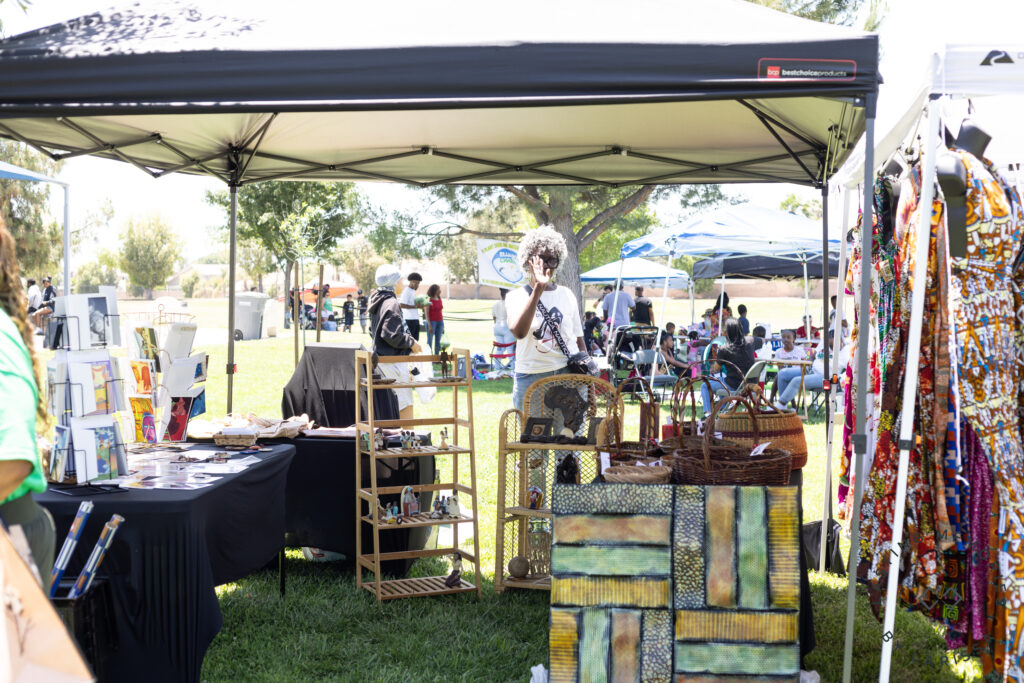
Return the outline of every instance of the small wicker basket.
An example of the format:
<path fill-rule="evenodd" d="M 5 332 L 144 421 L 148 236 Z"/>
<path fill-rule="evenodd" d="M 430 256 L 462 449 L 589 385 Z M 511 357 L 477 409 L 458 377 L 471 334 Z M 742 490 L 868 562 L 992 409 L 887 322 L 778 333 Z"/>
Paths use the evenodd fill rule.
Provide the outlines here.
<path fill-rule="evenodd" d="M 697 485 L 788 485 L 792 458 L 791 452 L 776 448 L 767 448 L 758 456 L 750 456 L 751 447 L 730 441 L 712 439 L 712 429 L 707 429 L 703 437 L 700 451 L 685 447 L 676 451 L 673 465 L 674 483 Z M 758 442 L 758 428 L 756 412 L 747 399 L 741 396 L 729 396 L 716 403 L 708 419 L 708 424 L 714 424 L 718 414 L 723 407 L 735 403 L 742 403 L 750 413 L 754 439 Z"/>
<path fill-rule="evenodd" d="M 614 465 L 604 471 L 603 476 L 606 482 L 613 483 L 652 484 L 665 484 L 670 483 L 672 475 L 672 468 L 665 466 Z"/>
<path fill-rule="evenodd" d="M 627 462 L 633 459 L 649 457 L 652 452 L 657 452 L 658 446 L 656 441 L 658 416 L 658 406 L 654 401 L 654 393 L 645 377 L 635 376 L 626 379 L 617 387 L 614 399 L 608 403 L 608 416 L 605 423 L 608 427 L 605 433 L 605 443 L 600 450 L 610 451 L 613 460 Z M 635 384 L 640 384 L 647 396 L 647 401 L 641 401 L 639 440 L 624 440 L 624 404 L 622 398 L 625 389 Z"/>
<path fill-rule="evenodd" d="M 219 432 L 213 435 L 213 440 L 216 446 L 236 446 L 247 447 L 255 445 L 257 441 L 257 433 L 241 434 L 226 434 Z"/>

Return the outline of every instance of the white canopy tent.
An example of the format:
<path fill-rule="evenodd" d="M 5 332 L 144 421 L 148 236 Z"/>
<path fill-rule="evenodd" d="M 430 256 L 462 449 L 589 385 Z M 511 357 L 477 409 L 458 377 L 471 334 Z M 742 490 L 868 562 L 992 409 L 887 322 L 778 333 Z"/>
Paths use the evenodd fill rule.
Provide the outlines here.
<path fill-rule="evenodd" d="M 59 185 L 63 188 L 64 198 L 63 237 L 63 284 L 65 292 L 71 293 L 70 266 L 70 187 L 69 183 L 26 169 L 21 168 L 0 160 L 0 178 L 5 178 L 33 182 L 45 182 Z"/>
<path fill-rule="evenodd" d="M 1001 45 L 949 45 L 933 55 L 924 86 L 917 91 L 907 109 L 894 115 L 887 133 L 875 145 L 870 138 L 861 143 L 831 182 L 835 190 L 846 190 L 844 221 L 850 219 L 848 210 L 850 193 L 859 182 L 868 183 L 874 169 L 884 167 L 899 151 L 900 146 L 925 129 L 922 138 L 923 161 L 920 206 L 930 206 L 935 193 L 936 155 L 944 148 L 943 125 L 955 129 L 961 119 L 949 117 L 953 98 L 1016 96 L 1024 95 L 1024 44 Z M 909 455 L 913 444 L 914 410 L 905 406 L 913 406 L 917 392 L 925 287 L 915 287 L 912 292 L 910 324 L 903 389 L 903 410 L 900 416 L 900 450 L 891 543 L 893 557 L 890 562 L 883 629 L 888 638 L 883 638 L 879 681 L 889 681 L 899 573 L 895 568 L 901 563 Z M 866 440 L 866 382 L 858 383 L 856 402 L 855 455 L 852 469 L 855 481 L 853 510 L 860 511 L 864 487 Z M 844 664 L 852 658 L 852 625 L 856 583 L 851 579 L 848 591 L 847 622 Z M 924 283 L 929 239 L 918 239 L 912 280 Z M 867 311 L 870 297 L 870 269 L 862 269 L 860 311 Z M 862 343 L 857 349 L 855 372 L 860 378 L 867 377 L 867 356 Z M 859 512 L 851 527 L 851 548 L 859 548 Z M 870 229 L 863 232 L 863 251 L 866 259 L 871 253 Z M 831 422 L 829 426 L 826 478 L 831 469 Z M 858 553 L 850 552 L 850 576 L 855 576 Z M 870 207 L 870 187 L 864 187 L 864 206 Z M 826 479 L 826 496 L 831 496 L 831 483 Z M 868 153 L 867 168 L 864 159 L 865 149 Z M 850 669 L 844 665 L 844 677 Z M 839 371 L 834 361 L 833 372 Z"/>

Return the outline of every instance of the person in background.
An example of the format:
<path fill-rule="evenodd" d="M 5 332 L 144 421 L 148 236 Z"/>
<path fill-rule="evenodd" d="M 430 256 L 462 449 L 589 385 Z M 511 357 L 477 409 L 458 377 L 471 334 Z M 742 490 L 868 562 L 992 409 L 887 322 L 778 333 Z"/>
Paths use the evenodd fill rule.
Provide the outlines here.
<path fill-rule="evenodd" d="M 635 296 L 635 305 L 633 311 L 633 321 L 638 324 L 649 325 L 654 325 L 653 304 L 650 299 L 644 296 L 644 288 L 641 286 L 636 286 L 634 290 Z"/>
<path fill-rule="evenodd" d="M 595 303 L 595 308 L 598 314 L 600 314 L 602 310 L 602 304 L 604 299 L 609 293 L 613 291 L 613 287 L 610 285 L 604 285 L 601 295 L 598 298 Z"/>
<path fill-rule="evenodd" d="M 603 336 L 603 325 L 600 317 L 594 311 L 586 311 L 583 325 L 584 337 L 588 352 L 592 356 L 602 355 L 606 354 L 605 343 Z"/>
<path fill-rule="evenodd" d="M 29 278 L 27 281 L 27 292 L 26 296 L 27 302 L 27 313 L 31 316 L 37 311 L 42 304 L 42 294 L 40 289 L 37 285 L 35 279 Z"/>
<path fill-rule="evenodd" d="M 428 288 L 427 293 L 430 302 L 428 309 L 428 319 L 427 323 L 432 336 L 433 346 L 433 353 L 439 356 L 441 348 L 441 337 L 444 331 L 443 312 L 443 303 L 441 297 L 441 287 L 437 284 L 433 284 Z"/>
<path fill-rule="evenodd" d="M 604 297 L 601 305 L 604 317 L 609 325 L 609 333 L 614 332 L 615 328 L 619 326 L 626 325 L 630 322 L 630 309 L 634 309 L 635 303 L 632 296 L 623 290 L 621 283 L 618 289 L 607 293 Z"/>
<path fill-rule="evenodd" d="M 743 303 L 737 306 L 737 311 L 739 315 L 738 321 L 744 335 L 750 335 L 750 323 L 747 317 L 747 308 Z"/>
<path fill-rule="evenodd" d="M 505 301 L 509 290 L 505 288 L 499 288 L 499 299 L 492 307 L 493 333 L 495 341 L 505 344 L 515 341 L 515 339 L 508 327 L 507 313 Z"/>
<path fill-rule="evenodd" d="M 670 373 L 678 377 L 682 375 L 688 364 L 681 362 L 675 357 L 675 347 L 674 336 L 663 330 L 660 334 L 658 352 L 661 359 L 659 365 L 664 367 L 666 375 Z"/>
<path fill-rule="evenodd" d="M 829 316 L 829 327 L 830 331 L 834 331 L 837 308 L 837 296 L 833 294 L 830 298 L 831 306 L 831 310 Z M 848 322 L 845 315 L 842 320 L 842 335 L 844 338 L 849 336 L 849 329 Z"/>
<path fill-rule="evenodd" d="M 516 340 L 516 368 L 513 387 L 513 404 L 521 411 L 526 391 L 535 382 L 545 377 L 567 373 L 568 358 L 557 342 L 554 332 L 557 328 L 569 354 L 586 350 L 577 299 L 569 289 L 554 283 L 555 271 L 567 256 L 567 249 L 564 238 L 551 226 L 543 225 L 524 234 L 519 247 L 518 262 L 531 284 L 510 292 L 506 299 L 509 327 Z M 543 316 L 539 310 L 539 303 L 544 303 L 548 316 Z"/>
<path fill-rule="evenodd" d="M 357 306 L 361 328 L 363 333 L 366 333 L 367 319 L 368 298 L 364 294 L 363 290 L 357 289 L 357 299 L 356 297 Z"/>
<path fill-rule="evenodd" d="M 665 325 L 665 332 L 671 335 L 675 336 L 675 332 L 676 328 L 675 324 L 672 322 L 667 322 Z"/>
<path fill-rule="evenodd" d="M 401 278 L 400 272 L 396 266 L 389 264 L 383 264 L 376 269 L 375 280 L 379 288 L 371 296 L 368 309 L 372 337 L 371 350 L 380 356 L 394 356 L 419 354 L 421 350 L 420 344 L 410 333 L 405 316 L 406 311 L 401 306 L 394 292 L 394 288 Z M 377 368 L 385 378 L 394 379 L 400 383 L 410 382 L 410 373 L 407 363 L 380 363 Z M 412 389 L 408 388 L 393 388 L 399 404 L 400 419 L 413 419 Z"/>
<path fill-rule="evenodd" d="M 796 399 L 801 387 L 801 367 L 780 368 L 776 385 L 778 390 L 778 397 L 773 406 L 779 410 L 786 410 L 789 403 Z M 825 372 L 824 363 L 824 349 L 820 344 L 810 367 L 803 375 L 803 386 L 805 391 L 816 392 L 823 390 Z M 840 352 L 839 361 L 841 366 L 848 362 L 849 353 L 845 347 Z M 834 335 L 830 332 L 828 342 L 830 349 L 833 342 Z"/>
<path fill-rule="evenodd" d="M 813 321 L 811 315 L 804 315 L 799 325 L 794 327 L 794 332 L 799 336 L 808 340 L 813 333 Z"/>
<path fill-rule="evenodd" d="M 795 346 L 795 331 L 787 329 L 781 332 L 782 347 L 775 351 L 774 358 L 780 360 L 806 360 L 807 354 L 805 349 Z"/>
<path fill-rule="evenodd" d="M 407 278 L 407 287 L 403 289 L 399 298 L 399 302 L 406 325 L 411 336 L 418 342 L 420 334 L 420 307 L 416 302 L 416 291 L 422 280 L 422 276 L 417 272 L 411 272 Z"/>
<path fill-rule="evenodd" d="M 56 289 L 52 286 L 50 276 L 45 276 L 43 280 L 42 302 L 35 312 L 31 316 L 32 325 L 38 328 L 37 334 L 43 335 L 43 326 L 47 317 L 52 314 L 55 307 L 55 300 L 57 296 Z"/>
<path fill-rule="evenodd" d="M 355 303 L 352 294 L 348 294 L 344 303 L 343 304 L 343 332 L 351 332 L 354 321 L 354 317 Z"/>
<path fill-rule="evenodd" d="M 14 240 L 0 216 L 0 395 L 4 396 L 0 403 L 0 517 L 7 526 L 21 526 L 41 576 L 48 576 L 52 567 L 55 543 L 55 527 L 50 513 L 36 503 L 31 494 L 46 491 L 46 483 L 37 446 L 37 422 L 47 418 L 38 383 L 38 362 L 34 353 L 34 344 L 26 314 L 28 306 L 20 282 Z"/>
<path fill-rule="evenodd" d="M 744 376 L 755 362 L 755 355 L 752 343 L 744 336 L 736 319 L 730 317 L 725 324 L 726 344 L 718 349 L 717 360 L 726 361 L 732 364 L 723 366 L 724 374 L 720 377 L 726 389 L 731 393 L 735 393 L 740 387 L 744 380 Z M 702 386 L 702 394 L 706 413 L 711 411 L 712 404 L 711 393 L 708 388 L 709 383 L 705 382 Z M 716 382 L 712 382 L 716 387 L 721 386 Z"/>
<path fill-rule="evenodd" d="M 759 325 L 754 327 L 751 335 L 751 339 L 755 352 L 760 351 L 765 345 L 765 341 L 767 333 L 766 329 L 763 326 Z"/>

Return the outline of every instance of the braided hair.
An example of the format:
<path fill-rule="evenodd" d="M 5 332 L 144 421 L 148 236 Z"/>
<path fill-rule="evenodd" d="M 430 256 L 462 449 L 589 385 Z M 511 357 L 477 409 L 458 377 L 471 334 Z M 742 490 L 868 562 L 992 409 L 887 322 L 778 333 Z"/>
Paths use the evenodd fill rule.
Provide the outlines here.
<path fill-rule="evenodd" d="M 33 376 L 39 388 L 39 363 L 35 351 L 34 335 L 27 318 L 27 302 L 20 278 L 14 238 L 7 227 L 0 213 L 0 307 L 10 318 L 21 333 L 32 363 Z M 38 418 L 45 421 L 47 417 L 43 396 L 40 390 L 37 411 Z"/>

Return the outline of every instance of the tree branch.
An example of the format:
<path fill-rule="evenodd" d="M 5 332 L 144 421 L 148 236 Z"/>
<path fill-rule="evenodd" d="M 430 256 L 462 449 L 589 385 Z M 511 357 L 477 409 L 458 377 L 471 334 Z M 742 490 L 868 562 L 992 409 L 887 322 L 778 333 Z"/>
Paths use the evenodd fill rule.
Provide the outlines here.
<path fill-rule="evenodd" d="M 475 235 L 494 238 L 507 238 L 518 237 L 520 233 L 512 232 L 486 232 L 474 230 L 463 225 L 448 221 L 441 221 L 422 226 L 415 234 L 420 235 L 427 235 L 434 238 L 444 237 L 447 238 L 457 237 L 464 234 Z M 437 225 L 445 225 L 446 229 L 439 232 L 432 232 L 427 229 Z"/>
<path fill-rule="evenodd" d="M 619 202 L 597 214 L 582 227 L 577 233 L 581 250 L 588 246 L 614 221 L 629 213 L 645 202 L 656 189 L 656 185 L 643 185 L 636 191 Z"/>
<path fill-rule="evenodd" d="M 537 212 L 550 213 L 551 207 L 539 197 L 539 193 L 534 186 L 527 186 L 522 188 L 510 185 L 506 185 L 501 187 L 523 201 L 532 211 Z"/>

